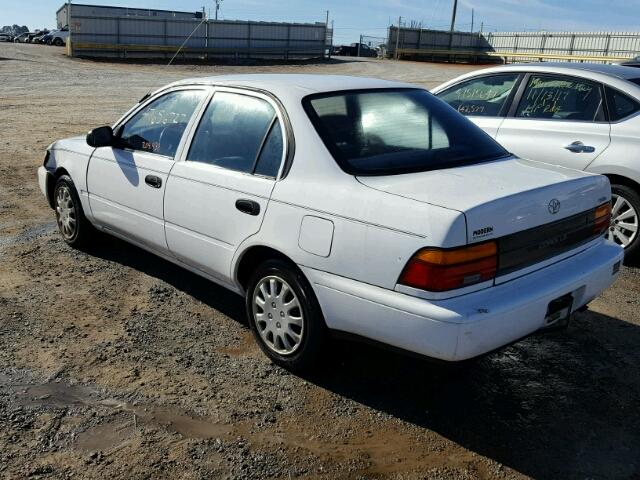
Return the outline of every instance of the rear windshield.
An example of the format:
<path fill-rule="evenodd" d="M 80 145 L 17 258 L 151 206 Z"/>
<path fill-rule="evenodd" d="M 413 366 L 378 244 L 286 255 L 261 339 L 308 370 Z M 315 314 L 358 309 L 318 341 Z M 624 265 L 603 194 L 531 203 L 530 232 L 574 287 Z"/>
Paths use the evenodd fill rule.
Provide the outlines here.
<path fill-rule="evenodd" d="M 323 141 L 343 170 L 350 174 L 371 175 L 381 175 L 438 169 L 486 161 L 506 156 L 507 152 L 489 136 L 456 111 L 424 90 L 418 89 L 386 89 L 382 90 L 346 91 L 308 96 L 303 101 L 303 106 Z"/>

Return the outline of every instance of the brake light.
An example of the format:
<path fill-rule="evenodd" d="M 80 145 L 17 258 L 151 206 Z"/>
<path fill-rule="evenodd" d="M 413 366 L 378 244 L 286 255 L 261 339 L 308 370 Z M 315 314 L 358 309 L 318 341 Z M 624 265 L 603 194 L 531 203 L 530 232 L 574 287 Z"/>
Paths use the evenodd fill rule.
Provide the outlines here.
<path fill-rule="evenodd" d="M 606 232 L 610 225 L 611 217 L 611 211 L 612 209 L 611 202 L 608 202 L 597 207 L 594 211 L 595 215 L 594 224 L 594 234 L 598 235 L 603 234 Z"/>
<path fill-rule="evenodd" d="M 419 251 L 409 260 L 400 277 L 399 283 L 410 287 L 437 292 L 450 290 L 468 286 L 495 278 L 497 267 L 497 243 L 493 241 L 465 247 L 447 250 L 435 248 L 426 248 Z"/>

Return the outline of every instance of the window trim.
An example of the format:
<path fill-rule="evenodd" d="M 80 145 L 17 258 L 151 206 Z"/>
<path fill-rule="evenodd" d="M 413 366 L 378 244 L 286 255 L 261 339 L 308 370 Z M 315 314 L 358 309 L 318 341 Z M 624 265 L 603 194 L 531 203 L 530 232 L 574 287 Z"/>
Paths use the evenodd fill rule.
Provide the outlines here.
<path fill-rule="evenodd" d="M 188 162 L 188 154 L 193 142 L 194 137 L 208 107 L 215 98 L 216 93 L 221 92 L 243 95 L 260 99 L 267 102 L 274 110 L 275 114 L 262 140 L 251 172 L 240 171 L 201 162 L 198 162 L 211 168 L 216 168 L 226 171 L 277 181 L 284 179 L 290 167 L 292 153 L 291 148 L 290 140 L 293 136 L 288 133 L 292 130 L 287 116 L 282 112 L 286 112 L 274 95 L 268 92 L 248 88 L 232 86 L 210 85 L 212 92 L 201 106 L 190 129 L 185 132 L 184 145 L 180 158 L 176 161 Z M 280 122 L 283 136 L 283 150 L 279 168 L 276 176 L 267 176 L 254 173 L 259 157 L 268 136 L 276 120 Z"/>
<path fill-rule="evenodd" d="M 123 115 L 112 127 L 114 133 L 114 137 L 119 138 L 122 129 L 126 123 L 142 110 L 155 101 L 169 94 L 180 91 L 204 91 L 205 94 L 196 107 L 183 133 L 181 140 L 176 149 L 176 153 L 173 157 L 157 153 L 144 150 L 140 150 L 119 146 L 113 148 L 123 151 L 134 153 L 142 153 L 152 155 L 156 158 L 169 161 L 177 161 L 181 154 L 189 131 L 195 119 L 198 117 L 203 104 L 210 96 L 209 90 L 204 86 L 189 86 L 178 86 L 165 89 L 146 96 L 136 105 Z"/>
<path fill-rule="evenodd" d="M 618 124 L 636 116 L 640 115 L 640 108 L 634 112 L 628 115 L 617 120 L 611 120 L 611 110 L 609 105 L 607 91 L 606 93 L 607 88 L 624 96 L 629 97 L 633 101 L 640 106 L 640 100 L 631 96 L 626 92 L 623 91 L 618 88 L 614 87 L 609 84 L 604 84 L 605 101 L 606 113 L 606 117 L 608 122 L 613 125 Z"/>
<path fill-rule="evenodd" d="M 445 89 L 434 94 L 439 99 L 445 103 L 447 102 L 440 98 L 440 96 L 466 83 L 484 78 L 516 74 L 516 80 L 512 89 L 499 111 L 498 115 L 466 115 L 460 112 L 457 112 L 468 118 L 505 118 L 510 110 L 513 101 L 519 89 L 523 79 L 526 75 L 526 73 L 520 72 L 515 72 L 511 73 L 507 72 L 494 72 L 490 73 L 484 73 L 479 75 L 466 78 L 450 86 Z"/>
<path fill-rule="evenodd" d="M 606 109 L 606 101 L 604 89 L 602 82 L 583 77 L 576 75 L 570 75 L 562 73 L 544 72 L 538 72 L 532 71 L 526 73 L 523 78 L 517 93 L 513 101 L 506 118 L 515 120 L 536 121 L 566 122 L 596 124 L 608 124 L 608 117 Z M 581 120 L 553 118 L 528 118 L 515 116 L 532 76 L 541 77 L 562 77 L 596 85 L 600 91 L 601 99 L 601 103 L 598 109 L 600 120 Z"/>

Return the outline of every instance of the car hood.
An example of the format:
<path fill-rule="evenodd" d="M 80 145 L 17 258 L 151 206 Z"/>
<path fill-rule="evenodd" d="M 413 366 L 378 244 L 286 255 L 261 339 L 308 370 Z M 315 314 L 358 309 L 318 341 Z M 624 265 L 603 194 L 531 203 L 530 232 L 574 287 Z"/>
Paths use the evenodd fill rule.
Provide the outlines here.
<path fill-rule="evenodd" d="M 592 209 L 610 199 L 610 186 L 606 177 L 542 163 L 510 157 L 506 159 L 455 168 L 400 175 L 358 177 L 359 181 L 370 188 L 422 202 L 462 212 L 465 216 L 467 224 L 467 241 L 472 242 L 499 237 L 562 219 Z"/>

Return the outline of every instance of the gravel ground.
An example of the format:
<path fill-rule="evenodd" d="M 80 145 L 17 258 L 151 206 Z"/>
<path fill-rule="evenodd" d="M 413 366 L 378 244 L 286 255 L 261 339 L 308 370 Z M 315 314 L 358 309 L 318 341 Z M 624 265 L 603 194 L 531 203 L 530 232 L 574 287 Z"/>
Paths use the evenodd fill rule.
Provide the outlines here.
<path fill-rule="evenodd" d="M 0 44 L 0 424 L 0 478 L 225 478 L 406 479 L 529 478 L 640 478 L 640 275 L 637 269 L 625 268 L 619 281 L 591 305 L 591 311 L 576 315 L 568 331 L 538 335 L 461 369 L 451 369 L 361 345 L 336 342 L 324 369 L 301 378 L 270 364 L 252 341 L 239 297 L 132 246 L 105 237 L 84 253 L 68 248 L 55 233 L 54 217 L 36 186 L 35 171 L 49 142 L 113 121 L 148 90 L 182 77 L 237 72 L 316 72 L 376 76 L 434 86 L 473 67 L 373 60 L 285 65 L 172 66 L 117 64 L 67 59 L 58 48 Z"/>

